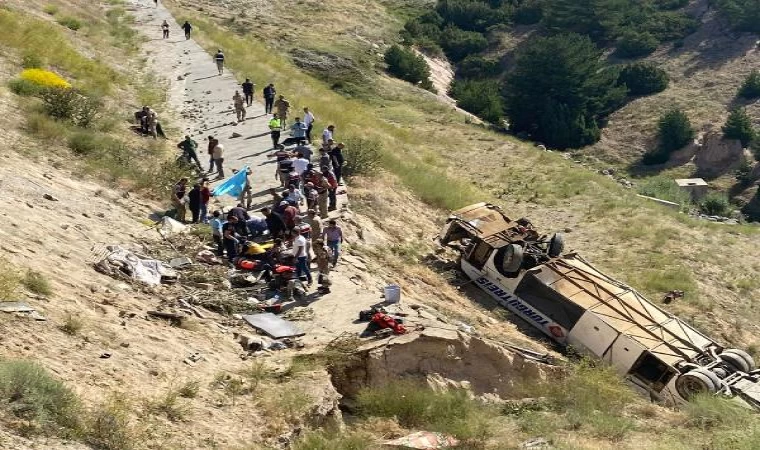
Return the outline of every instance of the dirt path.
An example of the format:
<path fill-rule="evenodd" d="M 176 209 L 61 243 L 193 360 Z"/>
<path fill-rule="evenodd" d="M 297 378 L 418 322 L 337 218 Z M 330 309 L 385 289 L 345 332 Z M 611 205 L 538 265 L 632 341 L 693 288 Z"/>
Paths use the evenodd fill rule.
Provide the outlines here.
<path fill-rule="evenodd" d="M 266 191 L 279 185 L 274 178 L 275 160 L 266 156 L 273 151 L 267 125 L 271 116 L 265 115 L 261 97 L 264 80 L 251 80 L 256 83 L 254 104 L 248 108 L 246 121 L 237 125 L 231 97 L 240 87 L 232 72 L 227 70 L 220 77 L 212 56 L 205 52 L 193 39 L 185 40 L 183 32 L 168 10 L 161 5 L 155 8 L 150 0 L 131 0 L 131 11 L 136 19 L 136 28 L 151 39 L 147 45 L 149 68 L 164 77 L 169 87 L 170 113 L 178 119 L 186 133 L 190 133 L 199 144 L 199 156 L 205 165 L 201 152 L 205 149 L 206 136 L 213 133 L 225 147 L 225 170 L 228 176 L 232 174 L 232 169 L 240 169 L 247 165 L 253 169 L 254 205 L 269 205 L 271 197 Z M 332 293 L 322 297 L 311 296 L 309 305 L 315 312 L 315 320 L 303 324 L 307 335 L 306 342 L 327 342 L 342 331 L 358 332 L 366 325 L 353 323 L 361 310 L 381 301 L 380 288 L 384 283 L 363 274 L 364 263 L 349 256 L 331 273 Z M 160 26 L 164 19 L 172 25 L 169 39 L 162 40 Z M 233 197 L 211 200 L 218 206 L 230 206 L 237 202 Z M 340 218 L 348 213 L 340 208 L 330 216 Z M 338 195 L 339 206 L 346 202 L 345 195 Z M 232 138 L 233 133 L 239 133 L 240 137 Z M 283 139 L 288 135 L 283 131 Z"/>

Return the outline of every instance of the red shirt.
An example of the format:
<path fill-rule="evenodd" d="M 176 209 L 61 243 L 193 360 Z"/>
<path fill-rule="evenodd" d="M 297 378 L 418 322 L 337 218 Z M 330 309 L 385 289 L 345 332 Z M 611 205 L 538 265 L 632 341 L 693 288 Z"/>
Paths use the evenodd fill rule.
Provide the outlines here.
<path fill-rule="evenodd" d="M 295 225 L 295 218 L 298 213 L 298 209 L 293 206 L 288 206 L 284 208 L 283 215 L 283 220 L 288 228 L 293 228 Z"/>
<path fill-rule="evenodd" d="M 201 189 L 201 194 L 202 202 L 203 204 L 207 204 L 210 200 L 210 196 L 211 196 L 209 188 L 205 186 L 204 185 Z"/>

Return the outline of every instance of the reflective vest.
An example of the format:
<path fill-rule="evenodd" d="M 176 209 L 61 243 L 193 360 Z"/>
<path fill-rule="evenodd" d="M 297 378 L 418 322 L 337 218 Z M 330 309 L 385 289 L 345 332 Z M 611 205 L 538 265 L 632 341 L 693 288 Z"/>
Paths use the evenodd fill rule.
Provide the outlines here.
<path fill-rule="evenodd" d="M 279 130 L 281 128 L 281 124 L 280 119 L 276 118 L 274 118 L 269 121 L 269 125 L 268 125 L 270 129 L 275 129 Z"/>

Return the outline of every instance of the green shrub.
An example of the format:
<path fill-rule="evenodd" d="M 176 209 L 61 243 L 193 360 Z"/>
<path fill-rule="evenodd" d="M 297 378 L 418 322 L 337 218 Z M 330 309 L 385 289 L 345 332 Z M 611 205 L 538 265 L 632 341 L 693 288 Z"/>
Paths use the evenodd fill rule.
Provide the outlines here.
<path fill-rule="evenodd" d="M 742 145 L 746 147 L 751 142 L 755 136 L 755 132 L 753 128 L 751 120 L 745 109 L 741 108 L 737 108 L 731 112 L 722 128 L 724 138 L 731 139 L 736 139 L 741 141 Z"/>
<path fill-rule="evenodd" d="M 53 291 L 50 282 L 46 279 L 44 275 L 36 271 L 28 270 L 21 282 L 25 288 L 31 292 L 45 296 L 51 295 Z"/>
<path fill-rule="evenodd" d="M 310 431 L 299 437 L 292 447 L 293 450 L 368 450 L 374 447 L 372 443 L 373 439 L 372 436 L 359 433 L 346 433 L 323 431 Z"/>
<path fill-rule="evenodd" d="M 637 190 L 639 194 L 669 201 L 680 204 L 684 208 L 688 206 L 691 202 L 691 198 L 689 194 L 679 187 L 671 178 L 659 176 L 654 177 L 650 177 L 637 184 Z"/>
<path fill-rule="evenodd" d="M 163 415 L 172 422 L 182 421 L 185 419 L 188 413 L 188 408 L 180 398 L 180 393 L 176 390 L 169 390 L 162 395 L 156 397 L 147 403 L 147 408 L 150 413 L 154 414 Z"/>
<path fill-rule="evenodd" d="M 617 54 L 623 57 L 630 58 L 642 57 L 650 54 L 655 50 L 659 44 L 657 38 L 650 33 L 646 32 L 626 31 L 620 38 L 617 43 Z"/>
<path fill-rule="evenodd" d="M 673 10 L 681 8 L 685 6 L 689 3 L 689 0 L 655 0 L 655 3 L 658 8 L 662 10 Z"/>
<path fill-rule="evenodd" d="M 187 398 L 196 398 L 199 392 L 200 388 L 200 382 L 196 380 L 192 380 L 185 383 L 178 389 L 178 393 L 180 397 Z"/>
<path fill-rule="evenodd" d="M 86 128 L 92 124 L 100 112 L 102 105 L 100 100 L 75 89 L 67 88 L 47 88 L 42 91 L 40 95 L 46 113 L 52 117 L 61 120 L 67 120 L 80 127 Z"/>
<path fill-rule="evenodd" d="M 666 72 L 662 69 L 650 63 L 635 63 L 625 66 L 621 71 L 618 78 L 618 84 L 625 84 L 628 88 L 629 95 L 647 95 L 663 91 L 667 88 L 669 82 L 669 78 Z"/>
<path fill-rule="evenodd" d="M 47 435 L 69 436 L 75 433 L 80 427 L 80 404 L 76 395 L 61 382 L 53 377 L 46 369 L 34 362 L 18 360 L 0 360 L 0 408 L 4 413 L 22 420 L 29 421 L 28 428 L 20 431 L 27 433 L 41 433 Z"/>
<path fill-rule="evenodd" d="M 731 212 L 731 207 L 727 197 L 723 194 L 717 193 L 711 193 L 704 197 L 700 202 L 699 206 L 701 212 L 707 215 L 724 216 Z"/>
<path fill-rule="evenodd" d="M 111 152 L 118 147 L 123 145 L 121 142 L 107 135 L 88 131 L 82 131 L 74 134 L 69 138 L 68 143 L 69 148 L 75 153 L 80 155 L 91 156 L 98 155 Z"/>
<path fill-rule="evenodd" d="M 75 336 L 81 331 L 84 326 L 84 322 L 79 315 L 67 313 L 62 324 L 59 327 L 60 330 L 67 334 L 71 336 Z"/>
<path fill-rule="evenodd" d="M 36 113 L 30 113 L 26 119 L 26 130 L 31 134 L 48 141 L 60 142 L 64 142 L 69 132 L 68 127 L 63 123 L 44 114 Z"/>
<path fill-rule="evenodd" d="M 533 38 L 517 52 L 513 70 L 507 76 L 504 94 L 507 113 L 512 131 L 529 133 L 536 139 L 551 147 L 562 149 L 581 147 L 592 143 L 599 139 L 598 119 L 603 118 L 623 103 L 626 93 L 626 87 L 617 85 L 617 73 L 605 65 L 601 58 L 601 53 L 589 38 L 575 34 Z"/>
<path fill-rule="evenodd" d="M 347 178 L 359 175 L 372 175 L 376 174 L 380 167 L 381 153 L 382 144 L 378 141 L 372 139 L 360 138 L 349 138 L 344 142 L 346 147 L 342 150 L 346 162 L 343 168 L 342 174 Z"/>
<path fill-rule="evenodd" d="M 40 68 L 43 66 L 43 62 L 39 56 L 33 53 L 25 53 L 22 57 L 22 67 L 25 69 L 31 69 Z"/>
<path fill-rule="evenodd" d="M 443 30 L 440 44 L 448 57 L 453 61 L 460 61 L 469 55 L 477 53 L 487 48 L 488 42 L 484 35 L 471 31 L 465 31 L 454 26 L 450 25 Z"/>
<path fill-rule="evenodd" d="M 54 5 L 51 4 L 44 6 L 43 11 L 47 14 L 52 16 L 58 13 L 58 7 Z"/>
<path fill-rule="evenodd" d="M 513 19 L 516 24 L 525 25 L 530 25 L 535 24 L 541 21 L 543 14 L 542 3 L 538 0 L 529 0 L 520 2 L 519 6 L 514 10 Z"/>
<path fill-rule="evenodd" d="M 14 268 L 10 261 L 0 255 L 0 265 L 4 269 L 0 271 L 0 301 L 7 301 L 14 300 L 22 278 L 20 272 Z"/>
<path fill-rule="evenodd" d="M 357 410 L 360 417 L 375 417 L 396 418 L 401 426 L 408 428 L 415 428 L 448 433 L 466 441 L 483 441 L 489 434 L 487 419 L 489 413 L 488 409 L 469 397 L 465 391 L 434 392 L 423 385 L 409 381 L 398 381 L 382 387 L 361 389 L 356 399 Z"/>
<path fill-rule="evenodd" d="M 70 29 L 71 30 L 76 31 L 78 30 L 83 26 L 80 20 L 74 17 L 68 16 L 63 16 L 56 19 L 56 22 Z"/>
<path fill-rule="evenodd" d="M 503 70 L 501 62 L 497 58 L 485 57 L 477 55 L 470 55 L 465 58 L 457 65 L 456 70 L 457 75 L 459 78 L 470 79 L 475 79 L 492 78 L 498 76 Z"/>
<path fill-rule="evenodd" d="M 760 97 L 760 72 L 757 70 L 752 70 L 743 83 L 738 92 L 738 96 L 742 98 L 748 99 L 752 99 Z"/>
<path fill-rule="evenodd" d="M 711 3 L 714 4 L 724 17 L 725 16 L 734 29 L 738 31 L 756 32 L 760 31 L 760 9 L 756 0 L 717 0 Z"/>
<path fill-rule="evenodd" d="M 510 8 L 491 8 L 488 3 L 479 1 L 463 0 L 440 0 L 437 4 L 436 11 L 447 23 L 451 23 L 464 30 L 484 32 L 490 26 L 507 22 L 511 13 Z"/>
<path fill-rule="evenodd" d="M 94 408 L 87 416 L 87 424 L 85 430 L 85 441 L 96 448 L 104 450 L 131 450 L 135 448 L 136 434 L 131 425 L 131 408 L 126 398 L 119 396 L 114 396 L 103 403 Z"/>
<path fill-rule="evenodd" d="M 451 91 L 451 96 L 457 100 L 457 106 L 491 123 L 497 123 L 504 117 L 504 108 L 499 85 L 497 81 L 493 80 L 457 80 L 452 84 Z"/>
<path fill-rule="evenodd" d="M 15 94 L 22 96 L 34 96 L 39 95 L 42 89 L 39 85 L 28 80 L 20 79 L 13 79 L 8 82 L 9 89 Z"/>
<path fill-rule="evenodd" d="M 433 86 L 430 77 L 430 70 L 424 58 L 418 55 L 411 50 L 403 48 L 397 45 L 393 45 L 385 52 L 384 59 L 388 67 L 388 71 L 395 76 L 416 85 L 418 84 L 425 89 L 432 90 Z"/>
<path fill-rule="evenodd" d="M 708 430 L 720 427 L 731 427 L 740 428 L 750 424 L 754 418 L 751 410 L 743 407 L 736 402 L 732 400 L 709 394 L 701 394 L 690 398 L 689 402 L 683 408 L 687 416 L 686 424 L 691 427 L 699 428 L 704 430 Z"/>
<path fill-rule="evenodd" d="M 656 164 L 666 162 L 672 152 L 684 147 L 693 139 L 695 132 L 691 125 L 689 118 L 681 109 L 674 108 L 664 114 L 660 119 L 658 123 L 658 133 L 659 145 L 658 149 L 651 153 L 646 154 L 644 158 L 644 164 Z"/>

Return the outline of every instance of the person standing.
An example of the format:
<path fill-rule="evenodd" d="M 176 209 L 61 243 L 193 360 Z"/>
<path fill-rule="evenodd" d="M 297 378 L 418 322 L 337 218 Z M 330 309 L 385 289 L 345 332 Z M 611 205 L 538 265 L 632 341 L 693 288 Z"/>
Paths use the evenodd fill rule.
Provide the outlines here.
<path fill-rule="evenodd" d="M 306 238 L 301 234 L 299 230 L 295 229 L 292 230 L 293 242 L 293 253 L 296 259 L 296 275 L 300 278 L 305 276 L 307 280 L 307 286 L 309 287 L 312 285 L 313 281 L 308 262 L 307 243 Z"/>
<path fill-rule="evenodd" d="M 330 170 L 329 166 L 322 166 L 322 172 L 323 176 L 327 181 L 329 185 L 328 194 L 329 205 L 328 206 L 328 211 L 332 211 L 336 209 L 337 205 L 337 192 L 338 184 L 334 175 Z"/>
<path fill-rule="evenodd" d="M 322 142 L 323 146 L 327 145 L 330 140 L 333 140 L 333 134 L 335 129 L 335 125 L 329 125 L 324 131 L 323 129 L 322 138 Z"/>
<path fill-rule="evenodd" d="M 276 91 L 274 85 L 270 83 L 268 86 L 263 89 L 263 95 L 265 102 L 265 114 L 271 114 L 276 94 Z"/>
<path fill-rule="evenodd" d="M 186 194 L 188 179 L 183 177 L 178 182 L 174 187 L 172 194 L 172 203 L 176 210 L 176 219 L 183 223 L 185 222 L 186 210 L 185 206 L 186 198 Z"/>
<path fill-rule="evenodd" d="M 286 125 L 287 118 L 291 107 L 290 102 L 282 95 L 280 95 L 278 100 L 274 104 L 274 105 L 278 112 L 277 113 L 280 119 L 281 123 L 281 128 L 284 129 Z"/>
<path fill-rule="evenodd" d="M 225 177 L 223 165 L 224 157 L 224 148 L 222 144 L 217 140 L 215 145 L 213 149 L 212 157 L 215 164 L 217 168 L 217 179 L 222 179 Z"/>
<path fill-rule="evenodd" d="M 238 123 L 245 120 L 246 115 L 245 102 L 244 98 L 240 95 L 239 91 L 235 91 L 233 98 L 234 107 L 236 114 Z"/>
<path fill-rule="evenodd" d="M 288 187 L 286 200 L 289 204 L 298 208 L 304 204 L 304 197 L 301 191 L 296 188 L 298 187 L 294 184 L 290 184 Z"/>
<path fill-rule="evenodd" d="M 281 122 L 279 118 L 277 113 L 275 113 L 270 121 L 268 125 L 270 130 L 272 142 L 273 142 L 273 149 L 277 149 L 279 145 L 280 136 L 281 132 Z"/>
<path fill-rule="evenodd" d="M 202 199 L 201 185 L 196 183 L 187 195 L 188 197 L 188 203 L 191 213 L 192 219 L 192 223 L 195 224 L 199 223 Z"/>
<path fill-rule="evenodd" d="M 322 173 L 316 172 L 313 178 L 318 197 L 317 203 L 318 202 L 320 218 L 324 219 L 328 218 L 328 202 L 330 185 L 326 177 Z"/>
<path fill-rule="evenodd" d="M 309 164 L 310 164 L 308 160 L 304 158 L 303 154 L 300 152 L 298 152 L 295 159 L 292 164 L 293 169 L 299 177 L 299 188 L 301 188 L 303 184 L 303 176 L 306 171 Z"/>
<path fill-rule="evenodd" d="M 208 136 L 208 145 L 207 150 L 209 157 L 209 167 L 208 174 L 213 173 L 214 169 L 215 163 L 213 155 L 214 153 L 214 149 L 220 142 L 212 136 Z"/>
<path fill-rule="evenodd" d="M 303 121 L 306 126 L 306 138 L 308 143 L 311 143 L 312 138 L 311 133 L 313 128 L 314 122 L 316 119 L 313 113 L 309 110 L 308 106 L 303 108 L 304 116 Z"/>
<path fill-rule="evenodd" d="M 328 223 L 323 232 L 323 238 L 331 252 L 332 266 L 336 266 L 339 258 L 341 245 L 343 242 L 343 234 L 341 228 L 337 226 L 336 220 L 332 219 Z"/>
<path fill-rule="evenodd" d="M 297 207 L 291 205 L 287 200 L 283 200 L 280 204 L 283 212 L 282 217 L 284 223 L 288 230 L 293 230 L 296 224 L 295 219 L 297 216 L 299 211 Z"/>
<path fill-rule="evenodd" d="M 223 73 L 225 60 L 225 57 L 221 49 L 218 49 L 218 50 L 214 58 L 216 62 L 217 67 L 220 77 Z"/>
<path fill-rule="evenodd" d="M 297 145 L 302 145 L 305 143 L 306 139 L 307 126 L 302 122 L 299 117 L 296 117 L 294 123 L 291 127 L 292 138 L 296 141 Z"/>
<path fill-rule="evenodd" d="M 329 250 L 325 245 L 323 240 L 320 236 L 313 241 L 313 249 L 318 272 L 318 282 L 320 285 L 319 293 L 324 294 L 330 293 L 330 287 L 331 283 L 329 279 L 329 273 L 330 269 L 329 264 L 330 259 Z"/>
<path fill-rule="evenodd" d="M 241 84 L 245 98 L 246 105 L 249 107 L 252 105 L 253 100 L 253 96 L 255 84 L 251 82 L 249 78 L 246 78 L 245 82 Z"/>
<path fill-rule="evenodd" d="M 312 241 L 315 241 L 317 239 L 321 239 L 322 233 L 322 224 L 320 219 L 316 215 L 316 211 L 313 209 L 309 209 L 305 218 L 304 217 L 304 222 L 310 226 L 311 230 Z"/>
<path fill-rule="evenodd" d="M 345 147 L 345 144 L 341 142 L 330 151 L 330 153 L 333 171 L 338 185 L 342 185 L 342 168 L 344 164 L 343 148 Z"/>
<path fill-rule="evenodd" d="M 218 211 L 214 211 L 213 217 L 209 222 L 210 227 L 212 232 L 212 238 L 217 247 L 217 256 L 221 256 L 224 254 L 223 231 L 222 232 L 223 223 L 221 217 L 221 213 Z"/>
<path fill-rule="evenodd" d="M 202 172 L 202 167 L 197 155 L 197 142 L 192 139 L 189 135 L 186 135 L 184 140 L 177 145 L 178 148 L 182 149 L 183 155 L 186 159 L 188 163 L 192 163 L 194 161 L 198 168 L 199 172 Z"/>
<path fill-rule="evenodd" d="M 252 185 L 251 174 L 252 176 L 252 171 L 249 167 L 247 170 L 245 184 L 241 193 L 239 197 L 239 203 L 243 204 L 245 199 L 246 210 L 250 210 L 253 202 Z"/>
<path fill-rule="evenodd" d="M 151 135 L 157 140 L 158 133 L 157 129 L 158 125 L 158 120 L 157 113 L 149 107 L 147 109 L 146 121 L 148 132 Z"/>
<path fill-rule="evenodd" d="M 227 254 L 228 262 L 233 263 L 237 255 L 237 246 L 239 242 L 238 236 L 236 232 L 238 218 L 233 215 L 229 215 L 226 222 L 222 225 L 222 233 L 223 243 Z"/>
<path fill-rule="evenodd" d="M 165 20 L 164 20 L 161 26 L 163 37 L 163 39 L 165 39 L 169 38 L 170 28 L 170 27 L 167 21 Z"/>
<path fill-rule="evenodd" d="M 154 0 L 155 7 L 157 8 L 158 6 L 158 0 Z"/>
<path fill-rule="evenodd" d="M 187 21 L 185 21 L 181 28 L 183 29 L 185 34 L 186 40 L 189 40 L 191 35 L 192 28 L 191 24 Z"/>
<path fill-rule="evenodd" d="M 211 194 L 209 186 L 209 182 L 208 178 L 203 178 L 201 182 L 201 195 L 200 218 L 202 223 L 208 223 L 208 204 L 210 201 Z"/>

